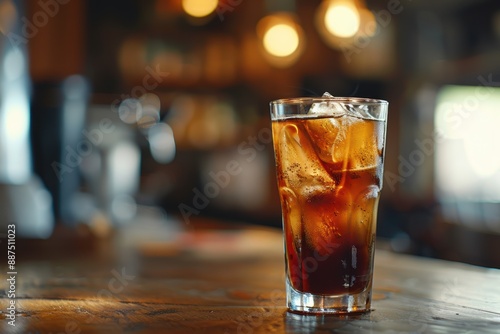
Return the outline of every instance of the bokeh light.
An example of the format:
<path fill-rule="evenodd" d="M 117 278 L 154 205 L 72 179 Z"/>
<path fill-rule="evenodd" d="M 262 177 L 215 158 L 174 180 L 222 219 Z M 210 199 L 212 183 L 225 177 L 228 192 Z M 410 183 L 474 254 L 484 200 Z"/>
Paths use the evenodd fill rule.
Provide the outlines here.
<path fill-rule="evenodd" d="M 299 37 L 297 32 L 295 28 L 290 25 L 281 23 L 270 27 L 264 35 L 263 42 L 266 51 L 275 56 L 280 57 L 285 57 L 290 55 L 298 49 L 299 43 Z"/>
<path fill-rule="evenodd" d="M 360 25 L 360 16 L 358 11 L 355 6 L 347 2 L 337 2 L 331 1 L 327 9 L 325 14 L 324 21 L 326 28 L 330 33 L 339 37 L 346 38 L 352 37 L 358 32 Z"/>
<path fill-rule="evenodd" d="M 260 40 L 261 50 L 267 61 L 278 67 L 286 67 L 295 63 L 303 52 L 305 43 L 305 35 L 295 16 L 287 12 L 277 12 L 261 19 L 257 26 L 257 34 Z"/>
<path fill-rule="evenodd" d="M 193 17 L 200 18 L 205 17 L 209 15 L 215 11 L 218 5 L 218 0 L 182 0 L 182 6 L 183 10 L 189 15 Z"/>

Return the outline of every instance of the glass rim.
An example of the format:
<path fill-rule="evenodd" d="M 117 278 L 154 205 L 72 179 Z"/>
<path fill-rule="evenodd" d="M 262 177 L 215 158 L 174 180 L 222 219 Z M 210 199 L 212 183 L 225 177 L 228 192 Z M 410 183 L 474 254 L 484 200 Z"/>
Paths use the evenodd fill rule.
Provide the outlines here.
<path fill-rule="evenodd" d="M 291 105 L 310 104 L 315 103 L 330 102 L 347 103 L 359 105 L 387 105 L 390 103 L 388 101 L 380 99 L 360 97 L 294 97 L 292 98 L 283 98 L 274 100 L 270 102 L 270 106 L 277 105 Z"/>

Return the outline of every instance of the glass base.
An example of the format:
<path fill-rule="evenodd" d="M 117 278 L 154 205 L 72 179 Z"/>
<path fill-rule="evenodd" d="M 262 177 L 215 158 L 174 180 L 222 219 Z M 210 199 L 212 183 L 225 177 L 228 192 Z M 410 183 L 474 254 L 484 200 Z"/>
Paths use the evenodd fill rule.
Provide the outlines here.
<path fill-rule="evenodd" d="M 357 313 L 362 313 L 370 311 L 371 301 L 371 286 L 364 291 L 356 294 L 349 294 L 328 296 L 322 295 L 316 295 L 309 293 L 300 292 L 294 289 L 287 278 L 286 285 L 287 304 L 289 312 L 304 314 L 336 314 L 343 315 Z"/>

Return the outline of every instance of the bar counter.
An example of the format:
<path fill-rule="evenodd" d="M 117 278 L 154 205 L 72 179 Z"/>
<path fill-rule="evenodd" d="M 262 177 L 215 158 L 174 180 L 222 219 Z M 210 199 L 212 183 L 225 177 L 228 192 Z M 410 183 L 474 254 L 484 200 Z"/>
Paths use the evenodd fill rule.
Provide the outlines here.
<path fill-rule="evenodd" d="M 136 224 L 110 236 L 97 238 L 88 230 L 76 236 L 60 231 L 46 241 L 17 240 L 15 299 L 8 296 L 9 282 L 2 278 L 0 333 L 211 333 L 232 334 L 267 333 L 500 333 L 500 270 L 483 268 L 464 264 L 397 254 L 379 248 L 376 253 L 372 312 L 351 316 L 307 316 L 288 313 L 285 306 L 283 249 L 281 232 L 275 229 L 240 225 L 236 228 L 191 227 L 183 230 L 152 224 Z M 15 300 L 15 317 L 9 317 L 8 305 Z M 1 272 L 8 273 L 5 260 Z"/>

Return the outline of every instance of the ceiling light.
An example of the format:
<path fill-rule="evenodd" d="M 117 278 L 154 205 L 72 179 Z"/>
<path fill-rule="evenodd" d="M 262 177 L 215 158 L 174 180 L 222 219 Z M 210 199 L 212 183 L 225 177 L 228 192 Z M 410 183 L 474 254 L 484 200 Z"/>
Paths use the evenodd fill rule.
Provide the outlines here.
<path fill-rule="evenodd" d="M 274 65 L 281 67 L 289 66 L 296 61 L 302 52 L 304 44 L 304 35 L 302 29 L 295 19 L 291 14 L 284 12 L 278 12 L 265 17 L 259 21 L 257 28 L 258 35 L 261 40 L 262 49 L 266 58 Z"/>
<path fill-rule="evenodd" d="M 189 15 L 193 17 L 200 18 L 205 17 L 213 13 L 216 9 L 218 5 L 218 0 L 182 0 L 182 7 L 185 12 Z"/>
<path fill-rule="evenodd" d="M 284 57 L 289 56 L 295 52 L 299 45 L 299 37 L 297 32 L 295 28 L 288 24 L 281 23 L 273 26 L 268 29 L 265 33 L 263 39 L 263 43 L 266 50 L 268 52 L 272 55 L 279 57 Z"/>
<path fill-rule="evenodd" d="M 337 1 L 331 1 L 326 11 L 324 18 L 324 23 L 327 30 L 332 34 L 342 38 L 348 38 L 354 36 L 358 32 L 360 25 L 360 16 L 356 7 L 351 2 Z"/>

